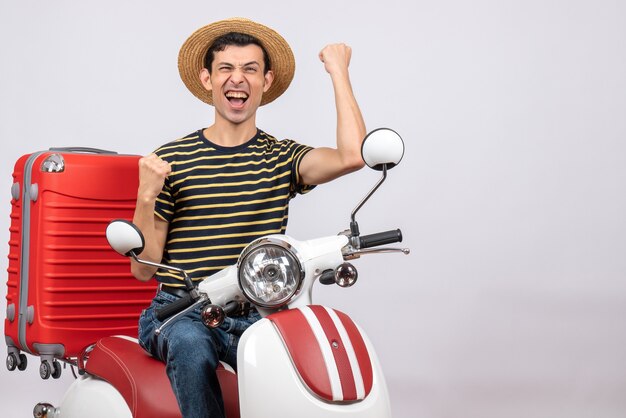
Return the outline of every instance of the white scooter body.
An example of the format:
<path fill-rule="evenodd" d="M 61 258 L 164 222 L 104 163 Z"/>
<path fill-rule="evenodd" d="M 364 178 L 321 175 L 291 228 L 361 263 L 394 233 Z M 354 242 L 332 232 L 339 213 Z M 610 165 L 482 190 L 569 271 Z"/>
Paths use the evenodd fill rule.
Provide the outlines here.
<path fill-rule="evenodd" d="M 240 341 L 238 352 L 238 375 L 240 410 L 240 418 L 295 417 L 309 418 L 332 417 L 383 418 L 391 417 L 389 397 L 381 368 L 369 339 L 362 333 L 373 367 L 373 385 L 369 394 L 364 400 L 357 402 L 329 402 L 318 397 L 304 384 L 289 356 L 282 340 L 271 321 L 264 318 L 257 322 L 244 333 Z M 133 416 L 126 401 L 114 386 L 99 378 L 87 374 L 80 377 L 70 386 L 56 411 L 48 415 L 48 418 L 84 418 L 87 412 L 90 418 L 132 418 Z"/>
<path fill-rule="evenodd" d="M 362 400 L 343 401 L 339 376 L 332 354 L 320 357 L 326 360 L 313 367 L 327 370 L 335 400 L 322 398 L 309 387 L 296 367 L 293 356 L 314 357 L 303 351 L 291 354 L 281 334 L 271 319 L 273 311 L 261 308 L 262 315 L 267 316 L 251 326 L 241 337 L 238 348 L 238 377 L 240 412 L 241 418 L 293 417 L 296 410 L 299 417 L 335 417 L 385 418 L 391 416 L 388 392 L 378 360 L 370 341 L 359 328 L 359 333 L 365 345 L 372 371 L 371 388 L 365 397 L 364 388 L 360 389 Z M 133 418 L 132 414 L 126 402 L 114 386 L 95 376 L 87 375 L 78 378 L 67 391 L 58 411 L 47 418 L 83 418 L 86 411 L 90 411 L 90 418 Z M 307 312 L 310 318 L 311 290 L 314 283 L 322 271 L 335 267 L 343 262 L 341 250 L 348 242 L 348 238 L 342 235 L 301 242 L 282 235 L 266 237 L 284 240 L 297 249 L 305 268 L 305 279 L 299 293 L 288 306 L 287 314 L 292 311 Z M 210 295 L 213 304 L 223 304 L 231 300 L 245 300 L 237 282 L 237 267 L 232 265 L 202 282 L 198 287 L 201 292 Z M 330 353 L 332 349 L 329 341 L 320 338 L 320 346 L 308 345 L 306 350 Z M 347 356 L 351 359 L 351 370 L 360 368 L 353 352 Z M 352 378 L 357 382 L 355 386 L 364 386 L 358 369 Z M 298 328 L 308 327 L 306 315 L 302 314 Z M 324 326 L 318 323 L 313 325 L 318 333 L 324 333 Z M 349 338 L 345 337 L 348 344 L 350 350 Z"/>

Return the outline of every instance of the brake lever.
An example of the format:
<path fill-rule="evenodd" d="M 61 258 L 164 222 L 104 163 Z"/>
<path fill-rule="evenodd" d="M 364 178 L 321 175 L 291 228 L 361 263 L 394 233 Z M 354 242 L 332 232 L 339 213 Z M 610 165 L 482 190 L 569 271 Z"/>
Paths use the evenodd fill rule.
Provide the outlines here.
<path fill-rule="evenodd" d="M 346 260 L 359 258 L 362 255 L 382 253 L 397 253 L 399 252 L 409 256 L 410 252 L 410 248 L 395 248 L 387 247 L 385 248 L 379 248 L 357 249 L 351 249 L 345 252 L 343 256 Z"/>

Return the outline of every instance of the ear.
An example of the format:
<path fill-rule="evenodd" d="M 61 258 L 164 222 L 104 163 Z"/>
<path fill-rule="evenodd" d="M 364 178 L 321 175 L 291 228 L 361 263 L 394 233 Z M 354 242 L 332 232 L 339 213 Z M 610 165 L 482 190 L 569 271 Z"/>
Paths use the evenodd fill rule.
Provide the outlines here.
<path fill-rule="evenodd" d="M 274 79 L 274 74 L 272 70 L 269 70 L 264 76 L 265 83 L 264 84 L 263 91 L 264 93 L 268 91 L 271 86 Z"/>
<path fill-rule="evenodd" d="M 211 78 L 209 71 L 205 68 L 203 68 L 200 72 L 199 77 L 202 84 L 207 91 L 212 91 Z"/>

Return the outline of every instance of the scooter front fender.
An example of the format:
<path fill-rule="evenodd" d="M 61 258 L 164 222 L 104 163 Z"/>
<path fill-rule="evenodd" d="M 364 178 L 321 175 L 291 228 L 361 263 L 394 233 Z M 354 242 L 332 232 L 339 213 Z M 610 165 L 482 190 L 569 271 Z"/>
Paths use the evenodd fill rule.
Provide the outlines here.
<path fill-rule="evenodd" d="M 304 418 L 335 417 L 383 418 L 391 416 L 389 398 L 383 374 L 372 345 L 366 335 L 343 313 L 321 306 L 311 306 L 279 312 L 258 321 L 243 334 L 238 350 L 238 372 L 241 418 L 286 417 L 298 416 Z"/>

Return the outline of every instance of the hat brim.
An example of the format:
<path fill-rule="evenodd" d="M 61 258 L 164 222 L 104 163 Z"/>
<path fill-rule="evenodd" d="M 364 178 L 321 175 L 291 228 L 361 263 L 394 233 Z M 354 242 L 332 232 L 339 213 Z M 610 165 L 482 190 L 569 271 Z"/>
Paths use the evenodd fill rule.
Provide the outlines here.
<path fill-rule="evenodd" d="M 197 30 L 186 40 L 179 51 L 178 66 L 181 79 L 194 96 L 206 103 L 213 105 L 212 92 L 205 89 L 200 80 L 200 73 L 204 66 L 204 59 L 209 48 L 218 37 L 230 32 L 237 32 L 251 35 L 260 41 L 270 58 L 274 79 L 268 91 L 264 93 L 260 104 L 264 105 L 273 101 L 285 92 L 293 78 L 295 70 L 295 61 L 293 53 L 289 45 L 282 36 L 272 29 L 266 26 L 244 18 L 232 18 L 209 24 Z"/>

